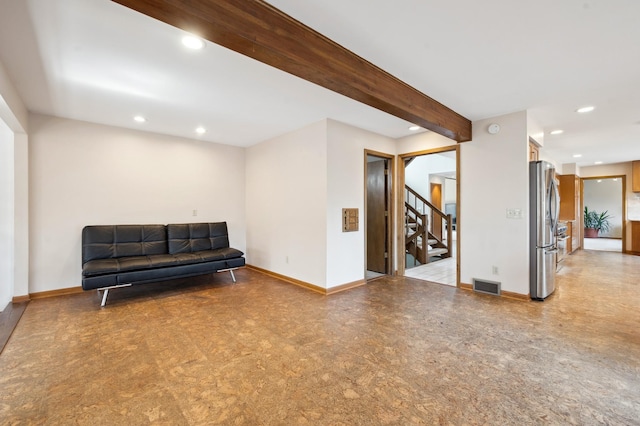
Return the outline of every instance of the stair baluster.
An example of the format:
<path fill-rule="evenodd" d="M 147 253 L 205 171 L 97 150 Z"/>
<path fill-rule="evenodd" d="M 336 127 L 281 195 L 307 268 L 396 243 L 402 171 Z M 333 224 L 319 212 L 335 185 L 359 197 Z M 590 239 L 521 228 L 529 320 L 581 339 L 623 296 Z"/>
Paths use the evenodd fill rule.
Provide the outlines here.
<path fill-rule="evenodd" d="M 451 256 L 450 245 L 452 241 L 452 216 L 446 214 L 434 206 L 425 198 L 409 186 L 405 184 L 405 246 L 406 252 L 410 254 L 420 263 L 425 264 L 429 262 L 429 257 L 438 255 L 443 258 Z M 446 237 L 443 238 L 441 225 L 439 235 L 434 235 L 429 229 L 429 214 L 433 215 L 433 221 L 439 220 L 446 230 Z"/>

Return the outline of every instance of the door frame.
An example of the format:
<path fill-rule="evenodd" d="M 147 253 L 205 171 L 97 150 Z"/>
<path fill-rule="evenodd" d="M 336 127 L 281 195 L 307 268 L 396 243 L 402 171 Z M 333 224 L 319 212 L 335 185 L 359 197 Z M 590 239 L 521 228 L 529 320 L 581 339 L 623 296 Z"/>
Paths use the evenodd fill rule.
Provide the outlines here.
<path fill-rule="evenodd" d="M 604 176 L 600 176 L 580 177 L 580 212 L 578 220 L 579 224 L 578 228 L 580 235 L 580 248 L 584 250 L 584 180 L 611 179 L 617 178 L 622 180 L 622 195 L 621 193 L 622 201 L 622 249 L 621 253 L 625 254 L 628 253 L 627 246 L 627 216 L 626 212 L 627 208 L 626 175 L 606 175 Z"/>
<path fill-rule="evenodd" d="M 397 155 L 397 206 L 396 217 L 400 219 L 404 216 L 405 193 L 405 159 L 412 157 L 456 151 L 456 218 L 456 287 L 460 287 L 460 262 L 461 256 L 460 251 L 461 232 L 460 207 L 461 203 L 460 188 L 460 144 L 401 154 Z M 397 275 L 404 276 L 406 268 L 406 261 L 404 249 L 404 225 L 403 220 L 397 220 L 396 224 L 397 270 Z"/>
<path fill-rule="evenodd" d="M 364 228 L 363 232 L 364 236 L 364 273 L 366 282 L 368 241 L 367 240 L 367 196 L 368 156 L 374 156 L 388 161 L 388 181 L 386 197 L 388 204 L 388 214 L 386 218 L 387 232 L 385 249 L 388 254 L 386 261 L 386 269 L 389 276 L 394 274 L 394 252 L 393 241 L 394 217 L 395 184 L 394 186 L 395 166 L 395 155 L 384 153 L 372 150 L 364 149 L 364 186 L 363 190 L 364 194 Z"/>

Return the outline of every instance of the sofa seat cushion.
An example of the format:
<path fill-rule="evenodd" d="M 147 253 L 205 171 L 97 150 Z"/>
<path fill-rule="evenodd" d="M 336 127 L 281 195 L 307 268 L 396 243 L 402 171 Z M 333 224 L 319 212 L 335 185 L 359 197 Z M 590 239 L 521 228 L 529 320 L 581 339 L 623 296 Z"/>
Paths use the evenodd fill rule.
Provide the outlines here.
<path fill-rule="evenodd" d="M 91 260 L 83 265 L 83 276 L 91 276 L 139 270 L 154 268 L 160 268 L 169 266 L 173 266 L 181 264 L 175 255 L 163 254 L 161 255 L 141 256 L 137 256 L 117 258 Z"/>
<path fill-rule="evenodd" d="M 220 248 L 222 249 L 208 250 L 200 251 L 191 253 L 198 256 L 204 261 L 223 260 L 240 257 L 244 254 L 242 251 L 232 248 Z"/>
<path fill-rule="evenodd" d="M 125 272 L 164 268 L 168 267 L 194 264 L 241 257 L 244 253 L 239 250 L 231 248 L 221 248 L 223 249 L 208 250 L 190 253 L 167 254 L 144 256 L 137 256 L 117 258 L 91 260 L 83 265 L 83 275 L 87 277 Z"/>

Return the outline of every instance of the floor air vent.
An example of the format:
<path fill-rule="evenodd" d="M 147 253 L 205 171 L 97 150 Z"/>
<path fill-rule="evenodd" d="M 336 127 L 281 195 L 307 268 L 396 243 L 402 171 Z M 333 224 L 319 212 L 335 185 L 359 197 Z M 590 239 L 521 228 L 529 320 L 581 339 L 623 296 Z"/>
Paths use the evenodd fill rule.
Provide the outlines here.
<path fill-rule="evenodd" d="M 494 295 L 501 295 L 501 283 L 484 280 L 479 280 L 474 278 L 473 281 L 473 291 Z"/>

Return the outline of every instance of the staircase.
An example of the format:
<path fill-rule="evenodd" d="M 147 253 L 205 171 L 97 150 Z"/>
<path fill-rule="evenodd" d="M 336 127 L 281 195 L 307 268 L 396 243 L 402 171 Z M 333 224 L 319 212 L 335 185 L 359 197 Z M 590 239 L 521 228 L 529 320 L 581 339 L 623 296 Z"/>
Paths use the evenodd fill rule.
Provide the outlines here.
<path fill-rule="evenodd" d="M 439 210 L 423 197 L 409 186 L 405 184 L 405 213 L 404 217 L 405 227 L 405 247 L 406 253 L 410 254 L 421 264 L 429 263 L 430 258 L 437 257 L 444 258 L 451 257 L 452 231 L 452 217 Z"/>

